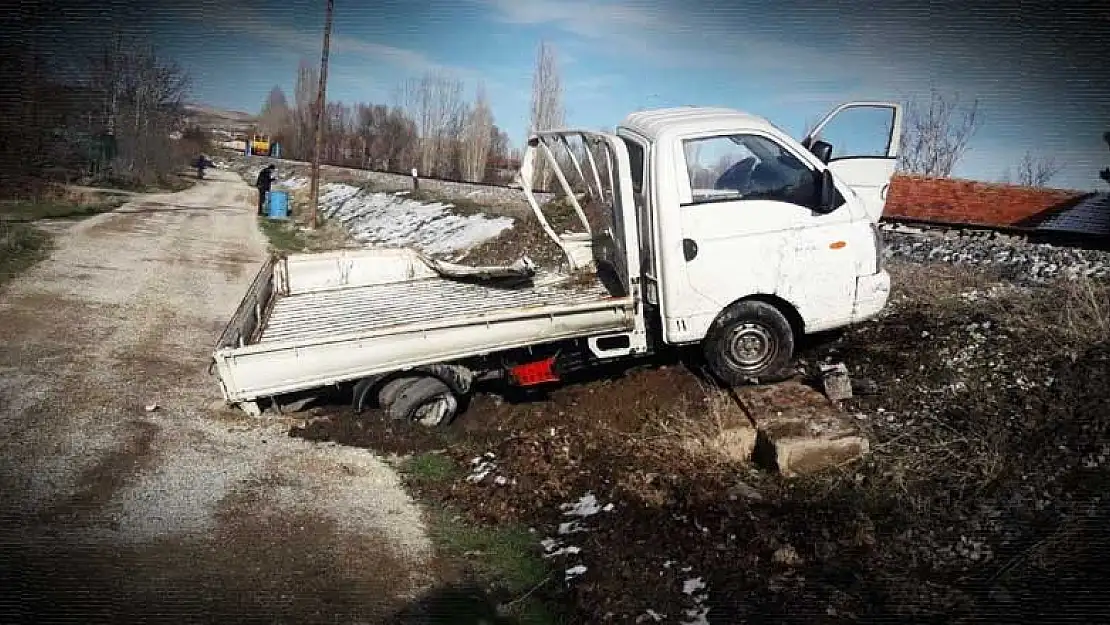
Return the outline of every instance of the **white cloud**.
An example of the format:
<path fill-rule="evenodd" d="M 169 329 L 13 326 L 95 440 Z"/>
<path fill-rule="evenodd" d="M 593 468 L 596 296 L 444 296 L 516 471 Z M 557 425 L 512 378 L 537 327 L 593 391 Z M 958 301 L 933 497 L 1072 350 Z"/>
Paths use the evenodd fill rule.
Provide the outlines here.
<path fill-rule="evenodd" d="M 930 82 L 942 77 L 947 85 L 956 84 L 953 73 L 930 70 L 928 43 L 919 36 L 908 56 L 898 44 L 911 28 L 926 28 L 919 23 L 869 26 L 852 27 L 853 35 L 848 37 L 835 55 L 807 43 L 821 17 L 771 25 L 760 21 L 760 13 L 740 5 L 714 6 L 657 1 L 649 4 L 624 0 L 597 3 L 578 0 L 483 0 L 494 12 L 495 19 L 508 24 L 551 27 L 587 41 L 594 52 L 629 59 L 653 69 L 713 70 L 720 73 L 722 83 L 735 82 L 740 90 L 745 80 L 762 77 L 786 86 L 781 93 L 765 94 L 777 104 L 816 103 L 843 99 L 848 91 L 867 98 L 926 93 Z M 828 86 L 815 89 L 805 84 L 808 79 L 819 79 Z M 842 24 L 831 22 L 829 28 L 843 28 Z M 889 48 L 890 54 L 876 53 Z M 838 79 L 845 87 L 836 87 Z"/>
<path fill-rule="evenodd" d="M 202 22 L 208 27 L 225 34 L 236 35 L 249 35 L 268 43 L 279 42 L 288 52 L 313 61 L 318 59 L 322 49 L 323 20 L 321 15 L 320 32 L 300 30 L 276 23 L 268 14 L 240 6 L 228 9 L 223 5 L 202 3 L 199 7 L 182 8 L 179 12 L 182 19 Z M 483 77 L 477 70 L 435 62 L 422 52 L 376 42 L 342 33 L 345 25 L 340 21 L 335 21 L 331 38 L 331 56 L 346 59 L 353 57 L 365 62 L 384 63 L 413 74 L 422 74 L 426 72 L 444 72 L 468 82 L 482 81 Z"/>

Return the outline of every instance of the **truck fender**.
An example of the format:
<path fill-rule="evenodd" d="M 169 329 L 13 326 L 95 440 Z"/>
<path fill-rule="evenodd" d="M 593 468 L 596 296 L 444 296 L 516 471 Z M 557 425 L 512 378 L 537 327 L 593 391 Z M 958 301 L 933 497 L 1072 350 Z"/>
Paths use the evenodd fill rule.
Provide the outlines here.
<path fill-rule="evenodd" d="M 369 405 L 376 401 L 376 395 L 383 385 L 392 380 L 401 377 L 419 376 L 423 375 L 437 378 L 443 382 L 456 394 L 463 397 L 469 394 L 475 377 L 474 372 L 462 365 L 440 364 L 433 364 L 414 367 L 404 370 L 374 375 L 363 378 L 356 383 L 353 390 L 353 408 L 356 414 L 360 413 Z"/>

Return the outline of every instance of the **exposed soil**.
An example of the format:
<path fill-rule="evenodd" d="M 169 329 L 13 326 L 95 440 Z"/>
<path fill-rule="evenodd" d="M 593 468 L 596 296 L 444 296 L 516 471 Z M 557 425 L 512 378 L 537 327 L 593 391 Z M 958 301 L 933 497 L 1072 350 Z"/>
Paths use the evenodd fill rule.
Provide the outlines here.
<path fill-rule="evenodd" d="M 293 430 L 293 436 L 401 453 L 437 451 L 454 460 L 467 478 L 419 482 L 420 497 L 457 506 L 478 523 L 520 523 L 536 529 L 536 551 L 578 547 L 581 552 L 553 556 L 553 577 L 535 593 L 563 609 L 570 622 L 695 622 L 703 611 L 711 623 L 956 622 L 1043 622 L 1048 618 L 1109 620 L 1110 608 L 1101 598 L 1110 568 L 1099 554 L 1110 515 L 1103 493 L 1110 485 L 1110 321 L 1059 285 L 1039 290 L 988 290 L 995 277 L 931 265 L 894 267 L 896 294 L 886 315 L 807 349 L 803 356 L 810 363 L 828 358 L 846 362 L 854 376 L 875 380 L 881 393 L 844 402 L 873 444 L 865 461 L 791 481 L 681 444 L 688 436 L 707 436 L 736 416 L 719 391 L 696 375 L 697 361 L 638 368 L 619 376 L 566 385 L 526 399 L 480 393 L 459 420 L 444 433 L 383 424 L 375 411 L 358 417 L 338 409 Z M 560 508 L 590 493 L 601 510 L 580 520 L 583 531 L 559 535 L 560 525 L 577 519 Z M 564 572 L 585 565 L 580 576 Z"/>

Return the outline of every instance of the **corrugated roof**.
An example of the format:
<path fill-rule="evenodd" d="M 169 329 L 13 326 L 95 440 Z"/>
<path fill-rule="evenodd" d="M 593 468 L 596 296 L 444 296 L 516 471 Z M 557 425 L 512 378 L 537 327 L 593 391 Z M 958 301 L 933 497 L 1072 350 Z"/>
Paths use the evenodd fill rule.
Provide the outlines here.
<path fill-rule="evenodd" d="M 1043 214 L 1035 216 L 1021 225 L 1042 230 L 1048 230 L 1093 235 L 1110 236 L 1110 193 L 1096 193 L 1082 199 L 1077 203 L 1057 211 L 1047 211 Z"/>

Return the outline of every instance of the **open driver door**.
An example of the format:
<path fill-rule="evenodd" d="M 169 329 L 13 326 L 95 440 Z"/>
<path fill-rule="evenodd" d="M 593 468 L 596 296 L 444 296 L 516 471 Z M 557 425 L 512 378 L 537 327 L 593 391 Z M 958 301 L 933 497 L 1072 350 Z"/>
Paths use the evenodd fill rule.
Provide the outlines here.
<path fill-rule="evenodd" d="M 882 216 L 891 181 L 898 161 L 902 123 L 901 105 L 885 102 L 851 102 L 839 105 L 825 116 L 800 143 L 821 159 L 837 177 L 859 196 L 871 221 L 876 223 Z"/>

